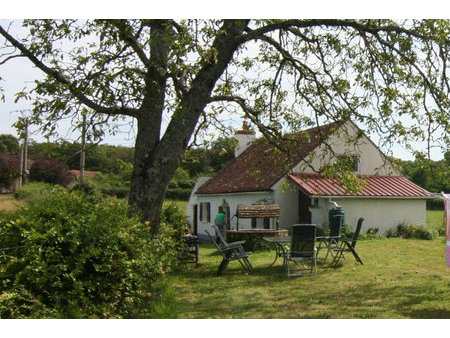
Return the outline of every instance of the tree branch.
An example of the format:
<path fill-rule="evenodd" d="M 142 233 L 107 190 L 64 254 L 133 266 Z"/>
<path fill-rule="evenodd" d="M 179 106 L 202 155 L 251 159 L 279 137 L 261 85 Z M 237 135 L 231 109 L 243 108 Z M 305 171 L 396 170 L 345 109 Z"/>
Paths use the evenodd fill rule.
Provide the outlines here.
<path fill-rule="evenodd" d="M 9 60 L 20 57 L 26 57 L 23 55 L 12 55 L 14 56 L 10 56 L 8 57 L 4 60 L 0 62 L 0 65 L 2 65 L 9 61 Z"/>
<path fill-rule="evenodd" d="M 0 25 L 0 34 L 4 36 L 11 44 L 21 52 L 23 56 L 28 58 L 34 65 L 59 83 L 66 86 L 71 93 L 83 104 L 92 109 L 100 113 L 108 115 L 125 115 L 133 117 L 137 117 L 137 110 L 132 108 L 124 107 L 104 107 L 94 102 L 78 89 L 74 83 L 58 71 L 47 66 L 41 61 L 25 46 L 14 38 Z"/>
<path fill-rule="evenodd" d="M 119 20 L 118 22 L 115 20 L 111 20 L 112 24 L 118 29 L 120 33 L 119 35 L 125 43 L 126 42 L 135 52 L 139 58 L 146 67 L 150 67 L 150 61 L 145 52 L 139 45 L 137 38 L 131 33 L 131 27 L 128 25 L 126 20 Z"/>
<path fill-rule="evenodd" d="M 433 40 L 433 38 L 427 35 L 421 34 L 416 31 L 404 28 L 397 25 L 380 25 L 364 24 L 354 20 L 332 19 L 317 19 L 305 20 L 294 19 L 290 20 L 285 20 L 273 23 L 267 25 L 253 30 L 249 28 L 247 30 L 247 35 L 241 38 L 243 43 L 244 42 L 260 38 L 263 35 L 270 32 L 281 29 L 286 30 L 290 30 L 293 34 L 292 27 L 300 28 L 323 27 L 339 27 L 346 28 L 350 27 L 360 32 L 366 32 L 374 34 L 379 32 L 394 33 L 402 33 L 425 40 Z M 450 43 L 450 39 L 446 39 L 446 43 Z"/>

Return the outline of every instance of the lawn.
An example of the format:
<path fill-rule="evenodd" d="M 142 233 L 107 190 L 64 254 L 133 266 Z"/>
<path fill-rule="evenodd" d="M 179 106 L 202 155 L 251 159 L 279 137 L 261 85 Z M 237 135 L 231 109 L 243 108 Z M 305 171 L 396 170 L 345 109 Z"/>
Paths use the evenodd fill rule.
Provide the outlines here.
<path fill-rule="evenodd" d="M 275 251 L 254 253 L 250 258 L 254 268 L 253 274 L 245 274 L 237 261 L 232 262 L 222 276 L 218 277 L 215 274 L 221 258 L 212 246 L 202 245 L 200 249 L 200 266 L 189 266 L 186 271 L 167 277 L 175 286 L 176 300 L 174 317 L 181 318 L 450 318 L 450 270 L 445 263 L 445 237 L 440 237 L 435 240 L 409 240 L 397 238 L 358 241 L 357 250 L 365 264 L 361 266 L 350 256 L 339 266 L 331 267 L 327 264 L 319 264 L 317 277 L 286 278 L 280 261 L 270 267 Z M 429 213 L 431 218 L 442 227 L 442 211 Z"/>
<path fill-rule="evenodd" d="M 427 225 L 435 229 L 444 228 L 443 224 L 444 218 L 444 214 L 442 210 L 427 210 Z"/>
<path fill-rule="evenodd" d="M 221 259 L 211 245 L 202 245 L 200 251 L 200 266 L 189 265 L 187 270 L 166 277 L 174 285 L 173 310 L 170 316 L 178 318 L 450 318 L 450 269 L 445 264 L 445 237 L 440 237 L 435 240 L 410 240 L 395 238 L 358 241 L 357 250 L 364 262 L 364 266 L 358 265 L 351 256 L 341 265 L 334 268 L 326 264 L 320 264 L 317 277 L 286 278 L 280 261 L 270 267 L 275 251 L 254 253 L 250 258 L 254 268 L 254 274 L 245 274 L 237 262 L 232 262 L 222 276 L 218 277 L 215 274 Z M 16 208 L 20 202 L 14 199 L 12 195 L 0 195 L 0 212 Z M 427 223 L 434 228 L 442 227 L 443 211 L 427 211 Z M 186 202 L 175 202 L 183 211 L 186 207 Z"/>
<path fill-rule="evenodd" d="M 15 199 L 13 195 L 13 194 L 0 194 L 0 212 L 5 212 L 12 211 L 18 207 L 25 204 L 23 203 L 25 202 Z"/>

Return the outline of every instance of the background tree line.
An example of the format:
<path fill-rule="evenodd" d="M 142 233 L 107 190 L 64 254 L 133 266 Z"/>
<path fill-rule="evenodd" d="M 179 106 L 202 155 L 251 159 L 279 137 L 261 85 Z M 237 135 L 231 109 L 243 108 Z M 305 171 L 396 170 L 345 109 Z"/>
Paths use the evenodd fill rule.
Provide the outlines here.
<path fill-rule="evenodd" d="M 234 138 L 219 138 L 207 146 L 201 146 L 193 147 L 187 150 L 185 156 L 168 187 L 168 199 L 187 200 L 198 176 L 210 176 L 217 172 L 234 158 L 234 151 L 236 144 Z M 131 178 L 132 164 L 134 149 L 129 147 L 98 144 L 89 144 L 87 148 L 85 170 L 100 172 L 94 183 L 105 192 L 122 197 L 127 194 Z M 431 192 L 438 193 L 442 191 L 446 192 L 450 191 L 450 151 L 445 153 L 443 160 L 437 161 L 430 160 L 420 154 L 416 154 L 415 161 L 393 159 L 394 162 L 409 180 Z M 48 142 L 40 143 L 32 141 L 29 146 L 29 159 L 52 159 L 58 163 L 62 163 L 69 169 L 79 169 L 79 158 L 80 144 L 67 142 L 53 143 Z M 6 171 L 6 155 L 18 156 L 20 149 L 18 139 L 10 135 L 0 135 L 0 153 L 3 153 L 1 170 Z M 12 161 L 18 167 L 20 161 L 16 160 Z"/>
<path fill-rule="evenodd" d="M 188 149 L 184 158 L 169 185 L 167 199 L 184 200 L 188 198 L 198 176 L 207 176 L 215 173 L 234 158 L 235 139 L 231 138 L 219 138 L 208 146 L 201 146 Z M 95 178 L 91 179 L 90 183 L 107 194 L 125 197 L 128 192 L 132 173 L 132 164 L 134 149 L 129 147 L 100 144 L 88 144 L 85 159 L 85 170 L 98 172 Z M 28 158 L 34 161 L 37 165 L 30 178 L 51 183 L 59 183 L 63 185 L 67 182 L 64 172 L 70 170 L 78 170 L 80 165 L 79 161 L 81 144 L 64 141 L 59 143 L 47 142 L 38 143 L 32 140 L 28 147 Z M 19 157 L 20 151 L 19 140 L 11 135 L 0 135 L 0 151 L 3 155 L 0 160 L 3 164 L 1 170 L 13 177 L 18 177 L 20 161 Z M 7 163 L 6 158 L 15 159 Z M 55 176 L 63 178 L 55 180 Z"/>

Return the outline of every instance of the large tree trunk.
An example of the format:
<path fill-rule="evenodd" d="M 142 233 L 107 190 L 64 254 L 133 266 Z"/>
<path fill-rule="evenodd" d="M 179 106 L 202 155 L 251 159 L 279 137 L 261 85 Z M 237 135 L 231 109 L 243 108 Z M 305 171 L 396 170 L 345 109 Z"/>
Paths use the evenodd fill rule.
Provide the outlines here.
<path fill-rule="evenodd" d="M 155 73 L 149 73 L 150 79 L 147 86 L 153 83 L 154 88 L 148 91 L 147 101 L 138 119 L 138 130 L 135 149 L 134 169 L 131 185 L 129 202 L 133 211 L 139 215 L 142 221 L 149 221 L 152 233 L 156 234 L 159 229 L 160 216 L 168 185 L 180 162 L 201 114 L 208 103 L 216 82 L 224 72 L 239 44 L 239 38 L 246 25 L 245 21 L 234 20 L 225 22 L 222 28 L 224 33 L 218 35 L 212 47 L 216 52 L 214 58 L 205 60 L 204 64 L 191 84 L 189 90 L 181 97 L 179 106 L 166 130 L 164 137 L 160 138 L 159 131 L 161 120 L 162 106 L 164 98 L 161 94 L 166 82 L 150 81 L 155 77 Z M 161 62 L 157 77 L 161 72 Z"/>

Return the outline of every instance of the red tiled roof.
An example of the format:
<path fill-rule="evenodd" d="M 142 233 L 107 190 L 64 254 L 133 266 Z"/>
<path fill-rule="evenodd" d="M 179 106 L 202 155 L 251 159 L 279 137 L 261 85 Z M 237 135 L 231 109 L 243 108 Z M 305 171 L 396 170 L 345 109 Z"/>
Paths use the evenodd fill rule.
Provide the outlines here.
<path fill-rule="evenodd" d="M 360 192 L 353 194 L 347 193 L 345 187 L 339 186 L 337 179 L 330 179 L 322 178 L 320 174 L 312 173 L 296 173 L 288 175 L 289 179 L 297 185 L 303 191 L 309 195 L 335 196 L 388 197 L 431 197 L 430 193 L 424 189 L 418 186 L 402 176 L 358 176 L 366 183 Z"/>
<path fill-rule="evenodd" d="M 272 186 L 292 169 L 298 162 L 312 151 L 338 127 L 339 123 L 333 123 L 319 127 L 311 128 L 300 133 L 295 138 L 295 146 L 289 157 L 286 153 L 277 151 L 274 146 L 263 142 L 260 140 L 251 145 L 240 155 L 223 168 L 213 177 L 200 187 L 195 194 L 206 194 L 227 193 L 242 192 L 265 191 L 270 190 Z"/>

